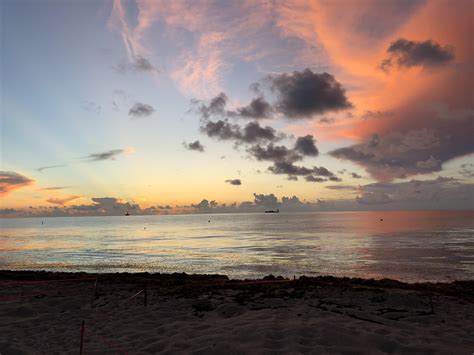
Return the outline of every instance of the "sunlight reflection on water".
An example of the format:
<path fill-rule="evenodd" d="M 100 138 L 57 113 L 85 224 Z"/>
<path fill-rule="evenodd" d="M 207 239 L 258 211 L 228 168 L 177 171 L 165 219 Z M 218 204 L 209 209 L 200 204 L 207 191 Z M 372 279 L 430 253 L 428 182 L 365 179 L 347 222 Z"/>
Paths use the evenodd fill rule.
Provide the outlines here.
<path fill-rule="evenodd" d="M 31 269 L 106 272 L 127 271 L 213 273 L 227 274 L 232 277 L 259 277 L 272 273 L 286 276 L 327 274 L 343 276 L 374 277 L 379 278 L 386 277 L 409 281 L 439 281 L 474 278 L 474 212 L 329 212 L 323 213 L 237 214 L 160 216 L 76 217 L 1 219 L 0 246 L 0 269 Z"/>

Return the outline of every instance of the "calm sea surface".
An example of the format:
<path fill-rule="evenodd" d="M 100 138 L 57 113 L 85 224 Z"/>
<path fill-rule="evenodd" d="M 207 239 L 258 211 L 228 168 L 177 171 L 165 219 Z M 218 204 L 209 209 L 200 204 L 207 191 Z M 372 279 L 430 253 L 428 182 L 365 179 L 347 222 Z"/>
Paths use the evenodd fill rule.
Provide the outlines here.
<path fill-rule="evenodd" d="M 332 275 L 357 277 L 393 278 L 406 281 L 449 281 L 455 279 L 474 279 L 474 212 L 339 212 L 331 213 L 232 214 L 155 216 L 79 217 L 0 219 L 0 269 L 19 269 L 69 271 L 108 272 L 129 271 L 207 273 L 218 273 L 240 278 L 259 277 L 270 274 L 287 276 L 300 275 Z"/>

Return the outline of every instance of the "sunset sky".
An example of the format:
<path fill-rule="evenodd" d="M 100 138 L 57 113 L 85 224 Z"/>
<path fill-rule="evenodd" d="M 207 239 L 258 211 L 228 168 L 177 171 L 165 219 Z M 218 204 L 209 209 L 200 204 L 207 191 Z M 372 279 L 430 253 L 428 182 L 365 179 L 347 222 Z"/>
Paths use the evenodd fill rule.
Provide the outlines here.
<path fill-rule="evenodd" d="M 1 109 L 0 215 L 5 216 L 114 215 L 129 211 L 135 214 L 198 212 L 254 212 L 277 207 L 285 210 L 474 209 L 474 93 L 473 4 L 471 0 L 429 1 L 170 1 L 144 0 L 86 1 L 1 0 Z"/>

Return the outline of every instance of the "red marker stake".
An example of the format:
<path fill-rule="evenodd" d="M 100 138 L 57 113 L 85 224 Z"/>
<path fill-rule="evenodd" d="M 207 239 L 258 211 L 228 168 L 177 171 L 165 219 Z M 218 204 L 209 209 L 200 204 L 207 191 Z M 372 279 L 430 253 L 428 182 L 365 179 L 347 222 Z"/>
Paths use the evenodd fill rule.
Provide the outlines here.
<path fill-rule="evenodd" d="M 146 308 L 147 304 L 147 283 L 145 283 L 144 290 L 144 305 Z"/>
<path fill-rule="evenodd" d="M 83 342 L 84 334 L 85 322 L 86 321 L 82 320 L 81 327 L 80 345 L 80 355 L 84 354 L 83 353 Z"/>

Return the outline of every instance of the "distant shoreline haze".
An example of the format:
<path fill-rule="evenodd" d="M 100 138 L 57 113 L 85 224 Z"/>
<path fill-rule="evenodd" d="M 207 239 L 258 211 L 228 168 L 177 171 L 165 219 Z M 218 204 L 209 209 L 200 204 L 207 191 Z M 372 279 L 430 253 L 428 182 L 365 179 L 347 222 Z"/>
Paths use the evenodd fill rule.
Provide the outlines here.
<path fill-rule="evenodd" d="M 121 214 L 102 214 L 80 215 L 49 215 L 45 214 L 29 215 L 0 215 L 0 219 L 33 218 L 70 218 L 93 217 L 129 217 L 152 216 L 174 216 L 197 215 L 242 214 L 264 214 L 266 210 L 262 209 L 261 210 L 251 211 L 241 211 L 237 212 L 233 211 L 212 210 L 202 211 L 172 212 L 142 213 L 125 215 L 125 213 Z M 472 213 L 474 219 L 474 209 L 470 208 L 462 209 L 426 209 L 422 208 L 418 209 L 390 209 L 356 209 L 352 210 L 348 209 L 340 210 L 325 210 L 321 209 L 307 210 L 280 210 L 279 214 L 316 213 L 337 213 L 378 212 L 384 213 L 385 212 L 459 212 Z"/>

